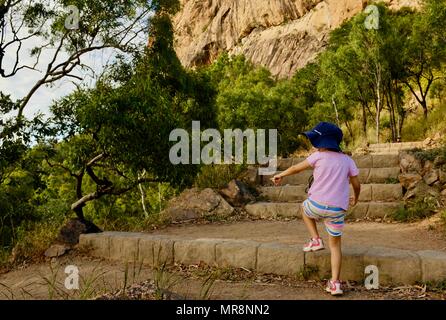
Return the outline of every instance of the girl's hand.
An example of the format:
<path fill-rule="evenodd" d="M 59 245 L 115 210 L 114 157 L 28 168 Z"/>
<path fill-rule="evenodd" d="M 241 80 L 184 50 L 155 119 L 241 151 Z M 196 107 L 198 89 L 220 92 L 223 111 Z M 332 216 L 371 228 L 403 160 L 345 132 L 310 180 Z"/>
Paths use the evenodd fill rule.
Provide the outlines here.
<path fill-rule="evenodd" d="M 276 175 L 272 178 L 271 179 L 271 180 L 274 184 L 276 186 L 280 185 L 282 180 L 282 177 L 280 175 Z"/>
<path fill-rule="evenodd" d="M 350 204 L 351 206 L 355 206 L 357 204 L 358 200 L 356 197 L 351 197 L 350 200 Z"/>

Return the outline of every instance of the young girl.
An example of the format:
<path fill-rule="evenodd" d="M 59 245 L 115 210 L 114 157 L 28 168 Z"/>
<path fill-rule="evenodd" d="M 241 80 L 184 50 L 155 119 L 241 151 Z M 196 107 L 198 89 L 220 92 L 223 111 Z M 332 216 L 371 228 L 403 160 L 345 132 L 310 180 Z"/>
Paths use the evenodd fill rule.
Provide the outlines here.
<path fill-rule="evenodd" d="M 342 254 L 341 249 L 341 239 L 345 215 L 349 207 L 349 183 L 353 185 L 354 195 L 350 200 L 352 206 L 356 205 L 360 192 L 360 186 L 357 166 L 349 156 L 341 152 L 340 145 L 343 137 L 342 130 L 332 123 L 321 122 L 312 130 L 304 133 L 317 150 L 302 162 L 289 168 L 281 173 L 276 175 L 272 179 L 275 185 L 279 185 L 283 177 L 298 173 L 309 168 L 314 168 L 313 176 L 314 180 L 308 192 L 308 199 L 302 203 L 302 217 L 311 236 L 311 240 L 302 248 L 306 252 L 317 251 L 325 248 L 316 226 L 316 221 L 320 219 L 324 220 L 325 227 L 329 235 L 329 245 L 331 253 L 331 262 L 332 276 L 327 285 L 326 291 L 334 295 L 343 295 L 340 279 L 340 275 Z"/>

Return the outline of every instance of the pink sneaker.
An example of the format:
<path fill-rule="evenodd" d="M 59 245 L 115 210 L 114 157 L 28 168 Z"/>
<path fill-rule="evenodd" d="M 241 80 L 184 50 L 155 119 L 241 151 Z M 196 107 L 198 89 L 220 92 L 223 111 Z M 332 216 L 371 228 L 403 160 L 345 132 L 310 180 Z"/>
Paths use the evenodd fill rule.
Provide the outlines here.
<path fill-rule="evenodd" d="M 313 238 L 303 247 L 303 251 L 305 252 L 309 252 L 321 250 L 325 248 L 323 242 L 321 238 L 313 239 Z"/>
<path fill-rule="evenodd" d="M 341 282 L 338 280 L 332 281 L 334 280 L 329 280 L 327 283 L 326 291 L 330 293 L 334 296 L 341 295 L 343 294 L 343 291 L 341 286 Z"/>

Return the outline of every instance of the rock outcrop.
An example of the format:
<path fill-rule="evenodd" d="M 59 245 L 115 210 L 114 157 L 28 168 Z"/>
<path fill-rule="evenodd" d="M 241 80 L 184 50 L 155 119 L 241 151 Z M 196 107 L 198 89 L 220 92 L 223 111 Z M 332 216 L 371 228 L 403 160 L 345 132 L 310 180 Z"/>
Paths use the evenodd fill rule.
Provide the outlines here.
<path fill-rule="evenodd" d="M 446 176 L 444 163 L 442 154 L 436 156 L 434 161 L 426 160 L 422 160 L 416 157 L 413 152 L 409 151 L 400 153 L 399 157 L 400 161 L 401 174 L 399 176 L 399 180 L 401 184 L 406 191 L 403 199 L 408 199 L 416 197 L 424 197 L 429 196 L 437 199 L 438 197 L 444 198 L 446 195 Z"/>
<path fill-rule="evenodd" d="M 232 54 L 243 54 L 254 63 L 268 68 L 276 77 L 291 77 L 295 71 L 314 59 L 326 46 L 329 32 L 339 26 L 346 20 L 352 17 L 365 8 L 370 1 L 362 0 L 277 0 L 273 1 L 259 0 L 181 0 L 182 9 L 173 19 L 176 37 L 176 51 L 184 66 L 191 67 L 207 64 L 211 62 L 222 52 L 228 52 Z M 391 8 L 397 9 L 403 6 L 419 7 L 419 0 L 385 0 Z"/>
<path fill-rule="evenodd" d="M 204 218 L 210 216 L 227 217 L 231 215 L 235 212 L 234 208 L 219 194 L 211 188 L 208 188 L 201 190 L 197 188 L 190 188 L 192 189 L 187 189 L 178 196 L 169 201 L 167 208 L 162 213 L 163 216 L 174 222 Z"/>
<path fill-rule="evenodd" d="M 57 238 L 57 241 L 62 244 L 73 246 L 79 242 L 79 238 L 80 234 L 98 233 L 103 231 L 93 223 L 89 221 L 85 220 L 81 220 L 77 218 L 73 219 L 70 219 L 61 229 Z"/>

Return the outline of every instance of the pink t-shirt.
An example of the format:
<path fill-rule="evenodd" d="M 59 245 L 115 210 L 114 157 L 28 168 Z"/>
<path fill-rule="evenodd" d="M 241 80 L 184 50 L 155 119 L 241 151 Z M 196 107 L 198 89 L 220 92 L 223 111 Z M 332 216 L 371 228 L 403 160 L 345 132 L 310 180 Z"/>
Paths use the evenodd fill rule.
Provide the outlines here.
<path fill-rule="evenodd" d="M 358 175 L 359 173 L 358 169 L 354 161 L 347 155 L 340 152 L 326 151 L 316 151 L 307 158 L 307 160 L 314 169 L 313 175 L 314 177 L 314 181 L 308 193 L 310 199 L 323 204 L 331 206 L 338 207 L 348 210 L 349 204 L 349 193 L 350 189 L 349 184 L 349 177 Z"/>

